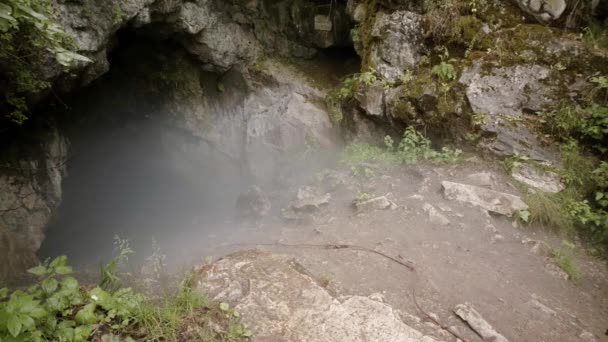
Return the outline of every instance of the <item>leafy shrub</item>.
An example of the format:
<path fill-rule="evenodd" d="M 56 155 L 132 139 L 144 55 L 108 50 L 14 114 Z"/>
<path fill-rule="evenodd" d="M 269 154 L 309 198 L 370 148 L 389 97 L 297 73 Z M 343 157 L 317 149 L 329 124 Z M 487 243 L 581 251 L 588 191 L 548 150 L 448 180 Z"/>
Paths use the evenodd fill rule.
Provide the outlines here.
<path fill-rule="evenodd" d="M 562 269 L 568 276 L 570 280 L 575 281 L 579 280 L 580 274 L 573 260 L 574 249 L 575 247 L 573 244 L 563 240 L 561 249 L 551 249 L 551 256 L 556 265 Z"/>
<path fill-rule="evenodd" d="M 445 81 L 452 81 L 456 79 L 457 78 L 457 74 L 455 69 L 453 65 L 447 62 L 441 62 L 440 64 L 433 66 L 432 70 L 432 74 L 438 77 L 440 80 Z"/>
<path fill-rule="evenodd" d="M 334 123 L 340 123 L 343 118 L 342 105 L 346 102 L 352 99 L 356 90 L 361 84 L 366 85 L 370 85 L 378 80 L 373 72 L 368 71 L 359 74 L 355 74 L 344 79 L 336 88 L 329 92 L 326 98 L 326 102 L 330 108 L 331 117 Z"/>
<path fill-rule="evenodd" d="M 39 277 L 38 282 L 25 290 L 17 290 L 10 293 L 7 288 L 0 289 L 0 342 L 33 341 L 56 341 L 75 342 L 99 339 L 102 336 L 114 337 L 118 341 L 133 341 L 133 338 L 150 341 L 200 340 L 205 341 L 246 341 L 252 332 L 239 321 L 239 314 L 226 303 L 211 302 L 192 288 L 192 278 L 188 275 L 176 293 L 157 299 L 148 299 L 129 288 L 116 288 L 114 292 L 109 292 L 98 286 L 92 288 L 81 286 L 77 280 L 71 276 L 72 270 L 67 264 L 67 257 L 61 256 L 52 261 L 48 261 L 28 271 Z"/>
<path fill-rule="evenodd" d="M 42 78 L 40 67 L 48 64 L 47 57 L 50 52 L 61 66 L 68 67 L 73 63 L 78 62 L 87 63 L 92 61 L 86 57 L 70 51 L 73 47 L 73 41 L 62 29 L 49 18 L 52 13 L 51 0 L 0 0 L 0 52 L 0 78 L 5 84 L 0 87 L 0 91 L 4 94 L 6 103 L 10 108 L 8 116 L 12 121 L 19 124 L 27 119 L 27 96 L 37 93 L 51 85 Z"/>
<path fill-rule="evenodd" d="M 405 131 L 401 140 L 396 147 L 393 139 L 389 137 L 385 137 L 385 148 L 361 143 L 351 144 L 347 146 L 341 154 L 340 159 L 343 164 L 350 165 L 354 165 L 366 162 L 382 162 L 412 164 L 420 161 L 443 162 L 456 162 L 462 152 L 445 147 L 438 151 L 432 148 L 430 140 L 417 131 L 412 127 L 408 127 Z"/>
<path fill-rule="evenodd" d="M 122 329 L 130 325 L 134 318 L 133 313 L 144 297 L 134 293 L 129 289 L 122 289 L 113 294 L 109 293 L 98 287 L 88 290 L 81 288 L 79 282 L 69 275 L 72 271 L 65 256 L 61 256 L 51 261 L 31 269 L 28 271 L 40 278 L 39 282 L 24 291 L 18 289 L 9 295 L 7 289 L 1 289 L 0 294 L 0 341 L 86 341 L 92 333 L 94 324 L 101 325 L 111 331 Z"/>

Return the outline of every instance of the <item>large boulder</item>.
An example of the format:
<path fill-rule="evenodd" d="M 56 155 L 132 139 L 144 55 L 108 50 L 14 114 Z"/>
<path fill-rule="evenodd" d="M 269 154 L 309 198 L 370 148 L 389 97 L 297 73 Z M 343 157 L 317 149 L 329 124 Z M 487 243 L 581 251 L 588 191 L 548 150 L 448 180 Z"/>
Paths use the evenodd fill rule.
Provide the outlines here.
<path fill-rule="evenodd" d="M 545 22 L 549 22 L 554 21 L 560 18 L 565 12 L 568 6 L 569 1 L 565 0 L 514 0 L 519 6 L 523 11 L 533 16 L 540 21 Z"/>
<path fill-rule="evenodd" d="M 231 304 L 240 314 L 244 322 L 249 324 L 254 334 L 253 341 L 305 341 L 316 342 L 341 341 L 364 342 L 423 341 L 430 342 L 435 340 L 404 324 L 395 310 L 388 305 L 370 298 L 361 296 L 347 296 L 336 299 L 312 277 L 303 266 L 289 256 L 271 254 L 255 251 L 245 251 L 230 255 L 209 266 L 205 266 L 197 271 L 197 290 L 215 300 Z"/>
<path fill-rule="evenodd" d="M 519 211 L 527 210 L 528 206 L 519 196 L 495 191 L 475 186 L 447 181 L 443 181 L 442 184 L 444 195 L 446 199 L 469 204 L 500 215 L 511 216 Z"/>
<path fill-rule="evenodd" d="M 380 75 L 385 79 L 391 81 L 396 81 L 404 71 L 412 69 L 416 66 L 422 55 L 424 47 L 423 42 L 423 32 L 421 16 L 415 13 L 407 11 L 396 11 L 389 14 L 380 11 L 376 16 L 376 20 L 371 32 L 372 39 L 369 54 L 370 66 Z"/>
<path fill-rule="evenodd" d="M 525 115 L 539 112 L 556 104 L 559 91 L 563 88 L 556 85 L 556 79 L 550 67 L 537 64 L 517 64 L 509 66 L 500 66 L 483 59 L 477 59 L 464 69 L 459 81 L 465 88 L 465 93 L 473 113 L 479 117 L 479 128 L 482 134 L 479 146 L 497 156 L 506 157 L 517 155 L 521 155 L 544 162 L 554 163 L 556 159 L 555 152 L 545 147 L 537 136 L 528 127 L 525 122 Z"/>

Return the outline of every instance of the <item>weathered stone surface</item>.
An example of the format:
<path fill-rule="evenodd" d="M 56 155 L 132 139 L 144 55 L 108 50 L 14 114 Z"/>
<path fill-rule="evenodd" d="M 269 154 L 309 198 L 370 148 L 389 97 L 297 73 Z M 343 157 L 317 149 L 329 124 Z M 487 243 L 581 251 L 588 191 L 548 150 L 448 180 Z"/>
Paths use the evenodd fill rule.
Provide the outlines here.
<path fill-rule="evenodd" d="M 340 139 L 337 130 L 333 125 L 323 104 L 325 94 L 314 88 L 300 75 L 289 68 L 279 64 L 268 62 L 260 75 L 252 76 L 245 70 L 232 70 L 219 79 L 200 74 L 197 64 L 185 60 L 179 63 L 177 71 L 186 75 L 179 82 L 181 86 L 162 95 L 167 97 L 162 109 L 171 119 L 171 124 L 199 139 L 188 143 L 194 146 L 188 150 L 198 149 L 203 152 L 211 146 L 225 154 L 227 158 L 258 180 L 276 180 L 287 159 L 296 156 L 304 151 L 312 145 L 329 150 L 333 148 Z M 218 82 L 230 91 L 218 92 L 217 87 Z M 186 97 L 183 93 L 184 88 L 189 90 Z M 194 158 L 190 156 L 186 160 Z"/>
<path fill-rule="evenodd" d="M 523 164 L 513 169 L 512 176 L 517 180 L 530 186 L 545 192 L 552 193 L 556 193 L 565 189 L 565 187 L 561 182 L 560 176 L 555 172 L 540 170 L 532 165 L 528 164 Z"/>
<path fill-rule="evenodd" d="M 389 14 L 382 12 L 378 13 L 371 34 L 373 38 L 370 54 L 371 63 L 374 67 L 376 72 L 385 79 L 391 81 L 397 80 L 404 70 L 415 68 L 423 51 L 422 36 L 421 17 L 416 13 L 405 11 L 396 11 Z"/>
<path fill-rule="evenodd" d="M 549 87 L 540 83 L 549 77 L 550 69 L 539 65 L 519 65 L 508 67 L 493 68 L 489 72 L 481 72 L 482 63 L 477 61 L 470 67 L 465 69 L 459 82 L 467 86 L 467 97 L 474 112 L 491 115 L 498 115 L 517 116 L 521 115 L 523 110 L 527 110 L 535 112 L 542 110 L 543 106 L 551 102 Z"/>
<path fill-rule="evenodd" d="M 451 182 L 443 180 L 442 184 L 444 195 L 448 200 L 452 200 L 470 204 L 477 206 L 494 213 L 510 216 L 516 212 L 527 209 L 528 205 L 523 202 L 520 197 L 475 186 Z"/>
<path fill-rule="evenodd" d="M 359 102 L 359 106 L 369 115 L 374 116 L 384 116 L 384 88 L 381 82 L 377 81 L 372 84 L 363 86 L 355 92 L 354 97 Z"/>
<path fill-rule="evenodd" d="M 519 118 L 526 112 L 537 112 L 553 102 L 555 89 L 542 83 L 549 78 L 550 72 L 548 68 L 538 65 L 518 65 L 510 67 L 492 68 L 489 73 L 481 71 L 482 63 L 478 61 L 464 71 L 459 82 L 467 86 L 466 94 L 472 109 L 476 114 L 484 116 L 481 126 L 482 134 L 481 147 L 499 156 L 510 156 L 518 154 L 542 161 L 553 162 L 556 158 L 554 153 L 542 146 L 538 138 L 526 126 Z"/>
<path fill-rule="evenodd" d="M 450 220 L 446 217 L 438 210 L 432 205 L 429 203 L 425 203 L 422 209 L 426 212 L 429 217 L 430 222 L 437 225 L 446 226 L 450 224 Z"/>
<path fill-rule="evenodd" d="M 506 338 L 499 333 L 495 331 L 493 327 L 473 308 L 471 304 L 466 303 L 464 304 L 457 305 L 454 311 L 458 316 L 468 323 L 468 325 L 472 328 L 482 337 L 484 341 L 503 342 L 509 342 Z"/>
<path fill-rule="evenodd" d="M 241 315 L 244 322 L 249 324 L 254 334 L 253 341 L 301 341 L 320 342 L 337 341 L 367 342 L 422 341 L 431 342 L 433 339 L 404 324 L 397 314 L 390 306 L 367 297 L 351 296 L 336 299 L 315 281 L 298 262 L 287 256 L 270 254 L 254 251 L 235 253 L 209 266 L 203 267 L 199 272 L 198 289 L 216 300 L 230 303 Z"/>
<path fill-rule="evenodd" d="M 474 185 L 475 185 L 483 187 L 492 188 L 495 184 L 496 176 L 490 172 L 485 171 L 472 174 L 467 176 L 467 181 Z"/>
<path fill-rule="evenodd" d="M 394 204 L 384 196 L 379 196 L 381 197 L 376 197 L 368 200 L 362 201 L 355 201 L 355 206 L 358 211 L 382 210 L 391 208 Z"/>
<path fill-rule="evenodd" d="M 287 56 L 310 57 L 320 48 L 349 45 L 350 39 L 349 34 L 351 27 L 345 4 L 339 3 L 333 7 L 331 32 L 315 30 L 314 18 L 318 14 L 316 2 L 290 0 L 273 3 L 258 1 L 253 2 L 200 0 L 196 1 L 172 0 L 126 0 L 115 3 L 111 2 L 55 1 L 56 21 L 65 31 L 73 36 L 78 52 L 91 58 L 94 62 L 74 64 L 69 72 L 86 77 L 73 78 L 65 75 L 63 68 L 57 64 L 50 63 L 44 67 L 45 78 L 49 80 L 61 79 L 60 86 L 65 91 L 86 84 L 97 78 L 108 70 L 107 53 L 112 46 L 113 37 L 118 30 L 131 26 L 138 29 L 151 28 L 159 38 L 173 36 L 189 51 L 205 63 L 208 70 L 225 71 L 235 66 L 250 63 L 263 52 L 274 53 Z"/>
<path fill-rule="evenodd" d="M 54 211 L 60 204 L 62 193 L 61 184 L 66 172 L 66 161 L 68 157 L 69 142 L 55 130 L 51 130 L 45 138 L 41 151 L 37 151 L 29 160 L 20 160 L 9 168 L 5 168 L 0 176 L 0 246 L 2 261 L 0 265 L 0 278 L 20 272 L 33 265 L 37 259 L 35 255 L 44 238 L 44 228 L 51 218 Z"/>
<path fill-rule="evenodd" d="M 568 0 L 514 0 L 519 6 L 523 10 L 527 13 L 533 16 L 540 21 L 545 22 L 550 22 L 559 19 L 564 13 L 568 5 Z"/>
<path fill-rule="evenodd" d="M 331 194 L 327 193 L 323 194 L 318 194 L 318 190 L 308 186 L 299 189 L 297 193 L 296 198 L 291 205 L 292 208 L 297 211 L 312 211 L 319 210 L 320 207 L 328 205 L 331 198 Z"/>

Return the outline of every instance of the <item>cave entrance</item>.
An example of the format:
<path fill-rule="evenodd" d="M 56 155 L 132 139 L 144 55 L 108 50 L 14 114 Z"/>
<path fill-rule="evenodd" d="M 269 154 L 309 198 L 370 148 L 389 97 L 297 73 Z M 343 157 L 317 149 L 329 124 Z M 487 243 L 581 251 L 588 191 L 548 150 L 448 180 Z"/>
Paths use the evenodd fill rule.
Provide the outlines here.
<path fill-rule="evenodd" d="M 235 99 L 243 94 L 237 80 L 225 90 L 219 88 L 221 75 L 203 71 L 198 61 L 194 60 L 171 40 L 152 40 L 132 32 L 122 32 L 118 37 L 117 45 L 110 57 L 111 70 L 87 87 L 71 94 L 64 99 L 70 109 L 60 115 L 60 128 L 71 142 L 71 157 L 68 166 L 68 174 L 63 183 L 63 199 L 55 219 L 47 227 L 45 239 L 38 253 L 41 259 L 66 254 L 75 267 L 95 266 L 109 260 L 113 252 L 113 240 L 115 236 L 128 240 L 136 253 L 136 262 L 153 253 L 153 246 L 157 245 L 168 256 L 168 260 L 180 263 L 199 256 L 189 252 L 204 253 L 208 245 L 217 244 L 237 231 L 227 224 L 233 218 L 236 199 L 250 184 L 250 179 L 244 174 L 238 159 L 206 143 L 203 137 L 189 134 L 184 125 L 175 124 L 182 106 L 197 106 L 200 101 L 201 111 L 224 105 L 213 100 L 219 93 L 231 91 Z M 238 112 L 234 118 L 234 131 L 240 131 Z M 237 146 L 239 137 L 231 142 Z"/>

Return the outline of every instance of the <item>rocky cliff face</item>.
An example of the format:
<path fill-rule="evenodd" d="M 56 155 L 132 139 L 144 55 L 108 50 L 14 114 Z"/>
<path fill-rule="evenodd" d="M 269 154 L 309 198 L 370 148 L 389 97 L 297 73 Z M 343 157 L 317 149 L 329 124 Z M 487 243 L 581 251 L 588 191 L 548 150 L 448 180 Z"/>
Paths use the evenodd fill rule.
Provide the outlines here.
<path fill-rule="evenodd" d="M 591 77 L 605 73 L 606 52 L 583 43 L 578 36 L 538 24 L 536 20 L 543 22 L 553 22 L 573 11 L 572 4 L 562 1 L 516 1 L 512 3 L 456 3 L 431 6 L 415 6 L 410 3 L 395 1 L 374 5 L 371 15 L 369 2 L 352 0 L 346 8 L 356 25 L 358 51 L 375 77 L 358 83 L 353 98 L 343 110 L 352 118 L 349 122 L 355 131 L 366 131 L 370 121 L 400 128 L 415 125 L 436 136 L 448 137 L 450 141 L 473 143 L 491 155 L 503 157 L 522 155 L 544 162 L 557 163 L 557 157 L 539 134 L 535 123 L 539 113 L 557 108 L 563 100 L 576 102 L 593 88 Z M 532 16 L 528 21 L 523 16 L 520 7 Z"/>
<path fill-rule="evenodd" d="M 175 163 L 180 165 L 186 175 L 196 175 L 196 170 L 210 153 L 220 153 L 247 177 L 270 179 L 284 157 L 311 146 L 329 146 L 336 142 L 337 135 L 325 109 L 323 92 L 310 86 L 303 76 L 274 63 L 253 67 L 254 62 L 266 55 L 291 57 L 312 57 L 318 49 L 350 44 L 350 21 L 342 2 L 330 7 L 313 1 L 227 1 L 135 0 L 102 2 L 86 0 L 72 1 L 58 0 L 53 3 L 59 25 L 74 37 L 77 52 L 91 58 L 94 62 L 74 64 L 69 72 L 51 64 L 45 67 L 45 78 L 53 82 L 56 92 L 65 92 L 90 84 L 110 69 L 108 55 L 117 43 L 116 32 L 124 29 L 155 37 L 156 41 L 171 41 L 184 51 L 170 56 L 184 64 L 148 65 L 137 87 L 123 93 L 122 100 L 130 98 L 158 97 L 156 113 L 162 115 L 168 126 L 162 142 L 175 153 Z M 64 176 L 69 144 L 59 131 L 32 144 L 41 146 L 38 159 L 6 157 L 12 167 L 0 170 L 0 237 L 2 260 L 0 278 L 29 266 L 37 260 L 35 254 L 44 238 L 44 229 L 61 201 L 61 181 Z M 157 85 L 177 81 L 173 87 L 151 89 L 150 84 Z M 131 61 L 136 69 L 141 62 L 135 59 Z M 137 103 L 149 103 L 148 98 Z"/>
<path fill-rule="evenodd" d="M 277 54 L 283 56 L 311 57 L 317 49 L 349 44 L 350 18 L 346 15 L 344 4 L 338 3 L 331 8 L 315 1 L 237 1 L 220 1 L 204 0 L 192 1 L 170 0 L 138 0 L 99 2 L 86 0 L 80 1 L 68 1 L 58 0 L 56 4 L 60 22 L 67 32 L 74 35 L 78 52 L 93 58 L 94 62 L 88 65 L 75 65 L 73 70 L 78 76 L 76 80 L 65 76 L 62 83 L 66 89 L 88 83 L 107 71 L 109 67 L 107 57 L 116 31 L 126 27 L 151 30 L 157 36 L 171 36 L 204 64 L 207 70 L 225 71 L 237 65 L 248 64 L 264 54 Z M 63 73 L 59 68 L 49 72 L 48 79 L 55 79 Z"/>
<path fill-rule="evenodd" d="M 44 238 L 44 228 L 59 205 L 62 195 L 62 180 L 66 173 L 66 164 L 68 156 L 69 142 L 54 129 L 46 134 L 44 143 L 27 151 L 27 155 L 16 159 L 9 165 L 2 165 L 2 172 L 0 176 L 0 260 L 0 279 L 6 278 L 17 270 L 21 270 L 32 265 L 37 259 L 34 253 L 40 246 Z"/>

